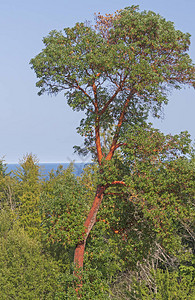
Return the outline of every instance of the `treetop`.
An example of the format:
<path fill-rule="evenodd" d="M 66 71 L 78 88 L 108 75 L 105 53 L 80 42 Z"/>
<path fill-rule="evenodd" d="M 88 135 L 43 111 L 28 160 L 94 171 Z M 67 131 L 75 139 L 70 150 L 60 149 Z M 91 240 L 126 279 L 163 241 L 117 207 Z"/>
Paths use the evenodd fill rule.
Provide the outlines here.
<path fill-rule="evenodd" d="M 74 27 L 66 28 L 62 31 L 51 31 L 47 37 L 43 39 L 45 47 L 30 63 L 35 71 L 38 79 L 39 95 L 44 93 L 55 94 L 64 90 L 68 104 L 76 111 L 86 111 L 86 118 L 81 121 L 81 125 L 78 129 L 79 133 L 87 138 L 85 144 L 91 144 L 94 138 L 99 139 L 99 128 L 109 128 L 116 124 L 118 129 L 117 138 L 126 121 L 130 124 L 142 122 L 147 118 L 149 112 L 158 117 L 162 106 L 168 102 L 168 91 L 174 88 L 179 89 L 185 86 L 195 86 L 195 67 L 187 52 L 190 44 L 190 34 L 175 29 L 173 22 L 167 21 L 158 14 L 151 11 L 139 12 L 138 6 L 131 6 L 111 14 L 102 15 L 96 14 L 95 25 L 89 27 L 83 23 L 76 23 Z M 96 135 L 91 134 L 95 127 Z"/>

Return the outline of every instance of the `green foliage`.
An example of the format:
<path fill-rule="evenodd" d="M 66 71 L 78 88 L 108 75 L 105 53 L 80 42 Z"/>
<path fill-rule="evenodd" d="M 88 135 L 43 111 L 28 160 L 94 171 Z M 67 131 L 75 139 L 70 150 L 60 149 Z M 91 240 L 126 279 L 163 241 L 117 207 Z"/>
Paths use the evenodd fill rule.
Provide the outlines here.
<path fill-rule="evenodd" d="M 87 270 L 85 270 L 79 275 L 82 275 L 82 286 L 78 289 L 76 288 L 78 280 L 72 275 L 68 277 L 67 278 L 66 284 L 67 288 L 66 293 L 63 299 L 84 299 L 88 300 L 93 299 L 97 300 L 100 299 L 108 299 L 109 295 L 108 290 L 109 292 L 109 288 L 108 284 L 102 274 L 101 271 L 97 270 L 97 268 L 91 268 Z"/>
<path fill-rule="evenodd" d="M 139 285 L 135 282 L 134 285 L 135 289 L 132 289 L 132 299 L 139 299 L 148 300 L 152 299 L 163 300 L 170 300 L 179 299 L 177 300 L 190 299 L 188 300 L 194 299 L 195 293 L 194 283 L 194 278 L 192 272 L 189 274 L 184 274 L 186 273 L 181 274 L 178 271 L 170 272 L 168 270 L 162 271 L 164 270 L 157 269 L 157 271 L 153 271 L 153 278 L 152 278 L 155 282 L 155 291 L 148 288 L 147 284 L 143 282 Z"/>
<path fill-rule="evenodd" d="M 6 165 L 5 165 L 3 160 L 0 160 L 0 175 L 4 177 L 5 177 L 6 173 Z"/>
<path fill-rule="evenodd" d="M 50 175 L 50 179 L 45 183 L 41 197 L 42 228 L 43 236 L 42 235 L 44 241 L 54 257 L 59 260 L 62 259 L 64 264 L 65 269 L 69 263 L 69 268 L 72 261 L 73 251 L 75 246 L 82 237 L 84 230 L 83 224 L 85 219 L 88 207 L 85 194 L 86 189 L 77 181 L 75 176 L 73 173 L 73 167 L 71 166 L 65 170 L 61 168 L 57 170 L 56 174 L 52 172 Z"/>
<path fill-rule="evenodd" d="M 2 208 L 5 206 L 9 206 L 12 210 L 14 209 L 16 204 L 15 203 L 14 191 L 15 182 L 13 178 L 6 172 L 7 168 L 3 161 L 4 160 L 0 160 L 0 208 Z"/>
<path fill-rule="evenodd" d="M 187 133 L 174 136 L 163 134 L 149 126 L 141 127 L 137 126 L 126 132 L 126 139 L 123 147 L 113 160 L 105 163 L 102 168 L 103 172 L 97 175 L 98 182 L 108 185 L 100 208 L 97 217 L 97 221 L 90 233 L 86 246 L 84 269 L 88 270 L 96 268 L 100 271 L 105 281 L 110 284 L 117 279 L 118 274 L 122 274 L 127 270 L 133 274 L 137 268 L 143 264 L 145 260 L 157 256 L 156 260 L 161 274 L 166 266 L 170 267 L 170 263 L 165 261 L 165 257 L 172 257 L 176 268 L 183 259 L 190 258 L 193 250 L 194 236 L 193 230 L 194 224 L 194 212 L 193 208 L 194 194 L 194 171 L 193 150 L 190 144 L 190 139 Z M 170 272 L 169 284 L 172 285 L 178 273 Z M 125 185 L 111 184 L 114 179 L 124 181 Z M 158 280 L 157 285 L 163 285 L 164 279 L 163 274 Z M 184 273 L 183 283 L 187 281 L 191 287 L 190 279 L 186 278 Z M 156 244 L 163 250 L 156 254 Z M 130 297 L 127 290 L 126 300 Z M 189 289 L 190 298 L 193 290 Z M 181 295 L 186 292 L 181 289 Z"/>
<path fill-rule="evenodd" d="M 86 269 L 88 264 L 99 269 L 107 280 L 108 282 L 112 282 L 117 273 L 123 271 L 127 268 L 133 270 L 138 262 L 143 260 L 147 256 L 153 245 L 155 235 L 148 220 L 143 218 L 142 212 L 136 208 L 133 204 L 129 203 L 128 198 L 117 196 L 114 197 L 110 195 L 104 198 L 103 204 L 97 216 L 97 222 L 91 232 L 86 247 L 85 261 Z"/>
<path fill-rule="evenodd" d="M 181 227 L 192 227 L 194 216 L 193 210 L 194 188 L 194 165 L 193 161 L 186 158 L 187 154 L 191 155 L 190 139 L 187 133 L 182 133 L 177 136 L 166 136 L 150 127 L 142 128 L 138 127 L 127 132 L 127 146 L 123 147 L 124 159 L 124 168 L 126 175 L 124 173 L 124 180 L 129 189 L 129 200 L 142 210 L 144 217 L 150 220 L 159 239 L 164 246 L 169 248 L 169 252 L 179 245 L 179 235 L 175 236 L 175 233 L 179 231 Z"/>
<path fill-rule="evenodd" d="M 194 282 L 194 268 L 190 267 L 186 268 L 186 272 L 180 272 L 184 265 L 181 265 L 177 270 L 171 271 L 167 269 L 163 270 L 159 268 L 157 269 L 151 269 L 149 273 L 145 274 L 145 278 L 140 277 L 140 273 L 138 272 L 139 275 L 135 276 L 135 273 L 127 273 L 122 276 L 115 283 L 111 293 L 111 299 L 115 300 L 119 299 L 146 300 L 169 300 L 180 299 L 193 300 L 195 295 Z"/>
<path fill-rule="evenodd" d="M 94 199 L 94 194 L 95 196 L 97 186 L 99 182 L 98 181 L 98 177 L 99 169 L 97 164 L 94 163 L 86 165 L 79 177 L 77 177 L 77 182 L 78 180 L 79 184 L 83 186 L 85 190 L 86 205 L 88 206 L 86 210 L 90 210 L 92 203 L 92 202 Z"/>
<path fill-rule="evenodd" d="M 51 173 L 49 181 L 44 184 L 41 196 L 42 230 L 45 248 L 59 261 L 63 263 L 67 283 L 66 285 L 67 298 L 104 299 L 114 278 L 128 270 L 133 277 L 146 262 L 150 264 L 159 263 L 159 269 L 153 266 L 148 269 L 154 271 L 155 289 L 148 287 L 148 282 L 143 279 L 134 290 L 141 299 L 153 299 L 156 295 L 172 299 L 170 294 L 174 294 L 179 282 L 183 284 L 178 296 L 185 297 L 191 293 L 191 277 L 186 272 L 181 273 L 178 267 L 184 258 L 192 256 L 194 215 L 193 210 L 194 186 L 194 167 L 189 135 L 185 132 L 175 136 L 165 135 L 145 124 L 149 113 L 159 118 L 162 105 L 168 103 L 167 92 L 173 88 L 179 89 L 184 85 L 195 87 L 194 66 L 187 52 L 190 44 L 190 35 L 175 29 L 173 23 L 150 11 L 139 12 L 138 6 L 131 6 L 110 15 L 96 15 L 96 25 L 89 27 L 80 22 L 71 28 L 65 28 L 63 32 L 53 31 L 43 40 L 45 47 L 30 63 L 38 78 L 39 95 L 45 93 L 56 94 L 64 90 L 68 103 L 73 110 L 86 112 L 85 119 L 82 119 L 78 131 L 84 138 L 84 148 L 76 147 L 79 153 L 85 155 L 90 151 L 99 163 L 99 172 L 95 166 L 87 169 L 80 179 L 75 178 L 70 167 L 66 172 L 61 167 L 56 173 Z M 96 185 L 105 190 L 104 197 L 97 216 L 97 223 L 93 226 L 97 210 L 92 210 L 94 219 L 90 216 L 84 266 L 83 275 L 70 277 L 74 246 L 84 239 L 84 221 L 89 210 Z M 26 201 L 19 195 L 20 207 Z M 133 297 L 131 289 L 125 296 Z M 101 203 L 101 195 L 96 197 Z M 79 283 L 74 281 L 82 278 Z M 175 261 L 171 266 L 170 261 Z"/>
<path fill-rule="evenodd" d="M 0 261 L 2 277 L 1 293 L 4 294 L 5 288 L 10 292 L 0 298 L 5 299 L 12 296 L 16 299 L 64 299 L 77 299 L 79 294 L 84 299 L 119 299 L 155 299 L 174 299 L 173 295 L 177 291 L 179 299 L 193 299 L 193 286 L 192 282 L 194 267 L 190 262 L 193 245 L 193 218 L 194 164 L 193 159 L 187 159 L 186 155 L 191 153 L 189 136 L 183 133 L 178 136 L 166 136 L 149 126 L 144 128 L 136 127 L 126 132 L 126 144 L 116 156 L 112 162 L 105 166 L 102 174 L 98 174 L 96 165 L 87 166 L 82 176 L 78 178 L 74 177 L 72 165 L 66 171 L 60 166 L 56 172 L 51 172 L 49 179 L 42 184 L 41 190 L 41 197 L 36 208 L 41 216 L 42 247 L 35 239 L 29 238 L 27 234 L 31 235 L 30 226 L 35 227 L 33 221 L 25 233 L 16 223 L 16 218 L 21 227 L 21 220 L 26 217 L 26 210 L 14 210 L 2 211 L 0 224 L 1 238 L 1 248 Z M 82 236 L 83 230 L 83 223 L 90 208 L 94 195 L 96 185 L 103 180 L 109 184 L 114 179 L 125 179 L 127 186 L 111 185 L 106 190 L 103 201 L 97 216 L 97 221 L 87 240 L 83 273 L 82 278 L 82 287 L 76 292 L 76 279 L 72 272 L 73 253 L 75 245 Z M 155 248 L 158 242 L 164 251 L 158 255 L 158 268 L 146 274 L 152 281 L 152 286 L 140 274 L 137 278 L 135 273 L 143 269 L 145 260 L 150 260 L 156 255 Z M 29 191 L 35 191 L 39 185 L 36 179 L 31 186 L 25 176 L 15 186 L 15 191 L 17 195 L 24 190 Z M 175 263 L 174 267 L 161 260 L 167 255 L 172 256 Z M 28 179 L 33 181 L 30 170 L 35 168 L 33 164 L 28 169 Z M 131 280 L 126 280 L 125 272 L 129 272 Z M 40 239 L 40 231 L 36 231 L 36 237 Z M 50 259 L 49 254 L 55 259 L 55 263 Z M 185 257 L 187 262 L 181 263 Z M 50 270 L 55 270 L 55 276 Z"/>
<path fill-rule="evenodd" d="M 125 131 L 125 124 L 143 124 L 150 110 L 155 116 L 159 116 L 159 112 L 163 103 L 168 103 L 167 90 L 174 88 L 179 89 L 185 84 L 190 86 L 195 84 L 194 71 L 194 66 L 187 52 L 190 44 L 190 35 L 175 29 L 173 23 L 150 11 L 139 12 L 135 5 L 118 11 L 114 14 L 104 16 L 97 15 L 95 26 L 88 27 L 81 23 L 77 23 L 73 28 L 67 28 L 59 32 L 54 30 L 43 40 L 45 47 L 30 63 L 36 74 L 38 79 L 37 85 L 40 89 L 40 95 L 46 92 L 54 95 L 61 91 L 65 91 L 65 95 L 70 106 L 74 110 L 86 112 L 86 117 L 81 122 L 78 131 L 85 139 L 85 149 L 76 148 L 81 154 L 85 154 L 90 150 L 93 154 L 97 151 L 95 143 L 97 136 L 94 131 L 94 127 L 104 130 L 112 129 L 112 137 L 116 134 L 122 136 Z M 120 130 L 113 128 L 118 122 L 126 102 L 128 101 L 125 111 L 125 121 L 120 126 Z"/>
<path fill-rule="evenodd" d="M 0 298 L 5 300 L 10 299 L 33 299 L 54 299 L 57 291 L 63 290 L 59 283 L 60 271 L 57 265 L 48 255 L 44 255 L 42 247 L 40 243 L 34 239 L 28 237 L 25 231 L 18 226 L 16 221 L 11 217 L 12 213 L 3 209 L 0 214 Z"/>
<path fill-rule="evenodd" d="M 17 203 L 17 211 L 19 218 L 19 222 L 29 234 L 29 235 L 33 237 L 38 236 L 40 229 L 41 222 L 41 218 L 39 210 L 40 194 L 41 190 L 40 169 L 37 158 L 31 154 L 27 154 L 20 163 L 20 166 L 14 174 L 14 178 L 18 181 L 15 188 L 15 195 Z"/>
<path fill-rule="evenodd" d="M 6 172 L 5 167 L 2 160 L 0 160 L 0 203 L 1 207 L 4 205 L 5 201 L 5 176 L 6 176 L 5 172 L 5 170 Z"/>

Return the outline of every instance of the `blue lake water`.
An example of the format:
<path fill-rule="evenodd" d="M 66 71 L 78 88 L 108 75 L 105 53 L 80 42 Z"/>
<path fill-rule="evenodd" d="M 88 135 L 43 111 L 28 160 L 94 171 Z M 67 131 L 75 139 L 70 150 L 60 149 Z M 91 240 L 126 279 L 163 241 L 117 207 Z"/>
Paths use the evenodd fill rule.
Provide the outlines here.
<path fill-rule="evenodd" d="M 56 171 L 59 165 L 63 166 L 64 170 L 65 169 L 69 166 L 69 163 L 39 163 L 41 170 L 41 174 L 48 176 L 49 172 L 52 170 Z M 77 177 L 78 176 L 82 173 L 83 168 L 89 163 L 74 163 L 74 173 Z M 18 166 L 19 168 L 19 164 L 7 164 L 7 173 L 8 173 L 17 169 Z"/>

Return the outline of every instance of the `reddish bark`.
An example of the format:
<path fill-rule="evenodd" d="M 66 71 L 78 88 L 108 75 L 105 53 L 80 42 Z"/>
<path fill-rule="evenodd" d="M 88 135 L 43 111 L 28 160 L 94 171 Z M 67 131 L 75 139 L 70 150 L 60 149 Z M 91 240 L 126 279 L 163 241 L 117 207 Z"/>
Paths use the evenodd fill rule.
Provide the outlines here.
<path fill-rule="evenodd" d="M 74 255 L 74 262 L 75 266 L 79 269 L 83 269 L 84 252 L 87 238 L 96 221 L 96 218 L 98 210 L 103 198 L 104 191 L 106 190 L 107 186 L 103 186 L 99 185 L 97 188 L 96 195 L 93 204 L 86 220 L 84 224 L 85 228 L 85 234 L 82 241 L 81 242 L 77 244 Z M 122 181 L 113 181 L 112 183 L 113 185 L 117 184 L 121 184 L 124 185 L 126 184 Z"/>
<path fill-rule="evenodd" d="M 86 239 L 83 240 L 83 241 L 77 244 L 74 255 L 74 263 L 77 268 L 83 268 L 83 260 L 85 247 Z"/>
<path fill-rule="evenodd" d="M 104 186 L 98 186 L 97 189 L 95 198 L 91 209 L 86 220 L 84 225 L 85 227 L 85 233 L 83 241 L 79 243 L 76 247 L 74 255 L 74 264 L 78 267 L 76 268 L 82 269 L 83 267 L 83 263 L 85 246 L 87 238 L 92 228 L 96 221 L 96 216 L 100 205 L 102 201 L 104 190 L 105 192 L 106 187 Z"/>
<path fill-rule="evenodd" d="M 98 212 L 100 204 L 101 204 L 104 192 L 109 185 L 99 185 L 97 188 L 96 195 L 92 207 L 84 224 L 85 228 L 85 233 L 81 242 L 77 244 L 74 255 L 74 263 L 78 271 L 75 275 L 80 279 L 80 283 L 81 284 L 77 285 L 78 289 L 82 286 L 82 279 L 79 274 L 79 270 L 83 269 L 84 254 L 86 242 L 88 236 L 96 221 L 97 212 Z M 99 166 L 101 166 L 103 154 L 102 153 L 100 137 L 100 118 L 101 114 L 106 110 L 107 106 L 113 101 L 112 97 L 107 103 L 103 109 L 101 113 L 99 113 L 98 101 L 97 96 L 97 88 L 94 81 L 93 86 L 94 96 L 95 100 L 94 104 L 96 117 L 95 124 L 95 139 L 96 145 L 97 155 Z M 113 156 L 116 149 L 123 144 L 117 144 L 120 130 L 124 119 L 125 114 L 131 98 L 133 94 L 133 91 L 126 100 L 124 106 L 120 115 L 118 123 L 116 132 L 114 136 L 110 150 L 105 160 L 111 160 Z M 125 185 L 125 183 L 121 181 L 115 181 L 111 184 L 121 184 Z M 116 94 L 120 91 L 119 87 Z"/>

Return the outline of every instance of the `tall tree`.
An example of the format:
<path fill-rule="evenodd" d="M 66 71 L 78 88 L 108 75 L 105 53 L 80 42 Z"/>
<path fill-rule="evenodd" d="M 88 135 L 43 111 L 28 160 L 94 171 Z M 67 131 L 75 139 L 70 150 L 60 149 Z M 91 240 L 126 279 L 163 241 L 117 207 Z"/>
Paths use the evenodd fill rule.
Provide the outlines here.
<path fill-rule="evenodd" d="M 31 154 L 26 154 L 20 162 L 20 166 L 18 168 L 14 173 L 14 176 L 17 182 L 15 189 L 15 194 L 17 205 L 17 213 L 19 217 L 19 222 L 29 234 L 29 235 L 33 237 L 38 236 L 40 229 L 41 221 L 41 217 L 39 211 L 40 194 L 41 190 L 40 167 L 38 164 L 38 160 L 35 156 Z"/>
<path fill-rule="evenodd" d="M 195 87 L 194 66 L 187 52 L 190 44 L 190 35 L 175 29 L 173 23 L 150 11 L 139 12 L 138 6 L 130 6 L 113 14 L 97 15 L 95 25 L 90 27 L 78 22 L 73 28 L 65 28 L 63 32 L 53 31 L 44 39 L 45 48 L 31 62 L 32 67 L 35 71 L 38 78 L 37 87 L 41 88 L 38 95 L 45 93 L 56 94 L 61 91 L 65 91 L 65 95 L 69 104 L 73 110 L 85 111 L 86 117 L 82 119 L 78 131 L 85 139 L 85 149 L 77 148 L 80 153 L 86 154 L 87 151 L 91 151 L 99 164 L 101 174 L 103 175 L 107 165 L 112 160 L 116 150 L 124 145 L 123 136 L 126 130 L 126 126 L 132 126 L 136 124 L 142 124 L 146 121 L 149 111 L 158 117 L 162 106 L 168 102 L 167 91 L 173 88 L 179 89 L 184 85 Z M 106 189 L 112 185 L 125 185 L 124 181 L 120 180 L 107 182 L 106 177 L 98 186 L 92 207 L 85 222 L 85 234 L 82 241 L 76 247 L 74 260 L 77 265 L 82 268 L 84 251 L 87 238 L 96 220 L 97 213 Z M 109 150 L 105 153 L 100 131 L 111 129 L 111 142 Z"/>

